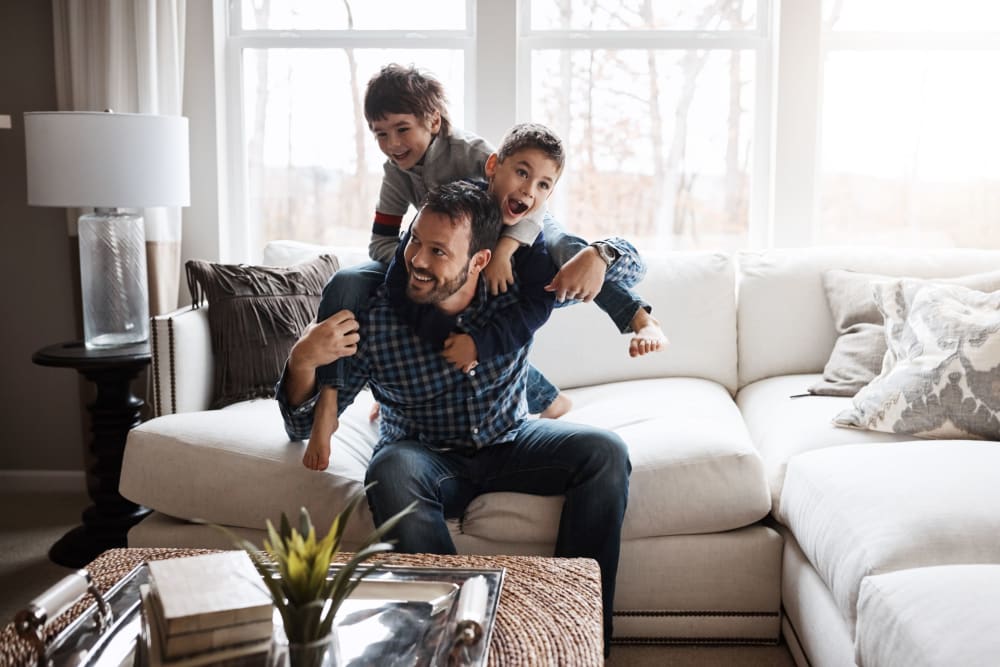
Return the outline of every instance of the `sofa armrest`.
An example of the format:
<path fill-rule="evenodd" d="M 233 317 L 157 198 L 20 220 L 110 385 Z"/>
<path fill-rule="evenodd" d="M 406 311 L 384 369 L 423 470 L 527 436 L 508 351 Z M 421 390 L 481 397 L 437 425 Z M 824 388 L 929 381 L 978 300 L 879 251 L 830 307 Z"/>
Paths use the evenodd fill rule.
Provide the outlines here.
<path fill-rule="evenodd" d="M 208 305 L 195 308 L 189 306 L 166 314 L 153 317 L 151 323 L 153 405 L 154 416 L 210 409 L 213 390 L 213 358 L 208 319 Z"/>

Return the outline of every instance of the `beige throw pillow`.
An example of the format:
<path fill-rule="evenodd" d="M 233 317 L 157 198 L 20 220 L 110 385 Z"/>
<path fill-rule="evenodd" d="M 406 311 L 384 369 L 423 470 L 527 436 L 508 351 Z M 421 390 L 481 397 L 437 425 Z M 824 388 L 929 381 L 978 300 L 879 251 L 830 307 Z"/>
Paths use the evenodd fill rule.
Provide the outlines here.
<path fill-rule="evenodd" d="M 324 255 L 291 267 L 277 267 L 219 264 L 193 259 L 186 263 L 188 284 L 195 304 L 209 302 L 209 327 L 215 365 L 212 407 L 218 408 L 247 399 L 273 397 L 275 385 L 292 346 L 306 326 L 315 318 L 324 285 L 339 267 L 335 257 Z"/>
<path fill-rule="evenodd" d="M 823 284 L 838 335 L 832 352 L 823 370 L 823 378 L 808 389 L 811 393 L 819 395 L 853 396 L 879 374 L 886 348 L 883 318 L 873 298 L 872 286 L 874 282 L 898 279 L 897 277 L 835 269 L 824 272 Z M 986 292 L 1000 290 L 1000 271 L 990 272 L 933 281 L 944 284 L 955 284 Z"/>
<path fill-rule="evenodd" d="M 881 373 L 853 398 L 853 407 L 836 416 L 833 423 L 843 426 L 932 438 L 970 438 L 1000 440 L 1000 292 L 985 293 L 956 285 L 937 284 L 905 279 L 875 284 L 873 290 L 875 303 L 884 316 L 887 350 Z"/>

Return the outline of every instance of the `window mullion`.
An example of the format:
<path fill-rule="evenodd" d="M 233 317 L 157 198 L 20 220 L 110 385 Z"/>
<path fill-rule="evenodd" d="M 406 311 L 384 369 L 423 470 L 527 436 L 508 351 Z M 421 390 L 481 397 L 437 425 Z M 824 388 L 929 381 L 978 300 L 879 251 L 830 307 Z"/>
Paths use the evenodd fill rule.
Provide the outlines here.
<path fill-rule="evenodd" d="M 514 121 L 517 104 L 517 29 L 518 3 L 498 0 L 475 0 L 475 55 L 474 78 L 470 86 L 474 88 L 474 115 L 469 115 L 473 122 L 472 129 L 495 145 Z"/>
<path fill-rule="evenodd" d="M 779 43 L 774 167 L 774 212 L 769 246 L 802 246 L 811 244 L 816 214 L 817 173 L 819 154 L 819 122 L 821 106 L 821 0 L 800 0 L 800 2 L 780 2 Z"/>

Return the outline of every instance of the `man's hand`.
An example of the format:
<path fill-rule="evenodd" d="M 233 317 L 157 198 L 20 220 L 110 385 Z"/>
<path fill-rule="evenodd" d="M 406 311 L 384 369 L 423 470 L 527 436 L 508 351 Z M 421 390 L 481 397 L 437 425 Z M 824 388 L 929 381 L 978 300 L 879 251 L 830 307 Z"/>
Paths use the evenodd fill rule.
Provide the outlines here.
<path fill-rule="evenodd" d="M 512 254 L 518 249 L 519 244 L 516 240 L 506 237 L 501 237 L 497 242 L 490 260 L 483 271 L 483 274 L 490 292 L 494 296 L 500 293 L 506 293 L 509 285 L 513 284 L 514 280 L 512 269 Z"/>
<path fill-rule="evenodd" d="M 588 247 L 578 253 L 561 268 L 550 284 L 545 287 L 546 291 L 555 292 L 557 301 L 562 302 L 568 299 L 574 299 L 586 302 L 591 302 L 603 286 L 607 266 L 594 247 Z"/>
<path fill-rule="evenodd" d="M 297 369 L 309 369 L 313 371 L 342 357 L 351 356 L 357 352 L 357 345 L 360 339 L 358 332 L 358 324 L 350 310 L 341 310 L 320 323 L 313 322 L 308 325 L 290 352 L 289 365 Z"/>
<path fill-rule="evenodd" d="M 478 354 L 476 345 L 472 337 L 467 334 L 452 334 L 446 339 L 443 350 L 443 355 L 447 361 L 453 365 L 459 370 L 466 373 L 473 369 L 478 363 L 477 358 Z"/>
<path fill-rule="evenodd" d="M 342 357 L 355 355 L 360 337 L 358 333 L 358 324 L 349 310 L 342 310 L 323 321 L 310 323 L 290 351 L 284 388 L 285 398 L 290 406 L 300 406 L 315 392 L 315 370 Z"/>

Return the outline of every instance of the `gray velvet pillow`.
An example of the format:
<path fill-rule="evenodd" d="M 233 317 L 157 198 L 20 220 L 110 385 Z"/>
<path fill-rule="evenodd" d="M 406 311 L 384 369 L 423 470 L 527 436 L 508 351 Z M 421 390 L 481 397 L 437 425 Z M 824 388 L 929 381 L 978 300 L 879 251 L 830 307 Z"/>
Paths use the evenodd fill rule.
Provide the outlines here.
<path fill-rule="evenodd" d="M 186 263 L 188 285 L 195 305 L 209 302 L 209 326 L 215 364 L 212 408 L 218 408 L 247 399 L 273 397 L 275 385 L 292 346 L 306 326 L 315 318 L 324 285 L 339 267 L 338 261 L 330 255 L 323 256 L 288 268 L 213 263 L 200 260 L 191 260 Z"/>
<path fill-rule="evenodd" d="M 838 335 L 832 352 L 824 368 L 822 380 L 810 387 L 809 392 L 816 395 L 853 396 L 879 374 L 887 348 L 885 338 L 884 319 L 875 302 L 872 284 L 882 281 L 891 280 L 897 277 L 834 269 L 824 272 L 823 283 L 828 303 Z M 916 281 L 958 285 L 986 292 L 1000 290 L 1000 270 L 948 279 Z"/>

